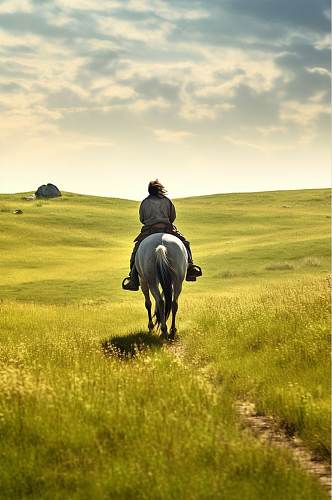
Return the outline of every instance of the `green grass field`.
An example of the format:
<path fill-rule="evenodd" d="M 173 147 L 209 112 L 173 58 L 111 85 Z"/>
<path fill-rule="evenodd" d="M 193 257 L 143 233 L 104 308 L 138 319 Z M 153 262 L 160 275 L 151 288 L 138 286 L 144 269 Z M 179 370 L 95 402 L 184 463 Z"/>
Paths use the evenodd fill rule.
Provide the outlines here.
<path fill-rule="evenodd" d="M 262 413 L 273 415 L 290 433 L 297 433 L 311 450 L 326 458 L 330 453 L 329 305 L 330 195 L 328 190 L 297 191 L 218 195 L 176 200 L 178 228 L 191 240 L 195 261 L 202 266 L 205 275 L 195 283 L 186 283 L 181 297 L 178 320 L 180 359 L 156 337 L 149 336 L 142 294 L 121 291 L 121 279 L 126 275 L 133 240 L 139 230 L 136 202 L 65 193 L 61 199 L 27 202 L 20 195 L 0 195 L 0 247 L 1 251 L 0 316 L 0 440 L 0 498 L 92 499 L 320 499 L 329 498 L 316 479 L 301 470 L 288 451 L 260 443 L 240 422 L 233 404 L 239 399 L 251 399 Z M 24 210 L 20 216 L 12 213 L 17 208 Z"/>

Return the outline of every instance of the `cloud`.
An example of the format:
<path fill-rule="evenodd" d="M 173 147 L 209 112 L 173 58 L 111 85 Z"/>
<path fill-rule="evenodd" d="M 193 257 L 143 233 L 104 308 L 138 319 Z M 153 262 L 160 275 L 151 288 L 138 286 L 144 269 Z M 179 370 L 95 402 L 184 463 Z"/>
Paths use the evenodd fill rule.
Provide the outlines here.
<path fill-rule="evenodd" d="M 168 81 L 160 78 L 158 76 L 145 78 L 144 79 L 143 75 L 132 79 L 128 81 L 135 89 L 136 92 L 147 99 L 153 99 L 157 97 L 160 97 L 171 102 L 176 102 L 179 100 L 179 96 L 181 83 L 177 80 L 172 80 Z"/>
<path fill-rule="evenodd" d="M 167 22 L 161 22 L 155 19 L 148 19 L 142 22 L 127 21 L 110 16 L 99 16 L 97 19 L 97 28 L 100 33 L 106 36 L 110 34 L 117 39 L 122 38 L 131 41 L 137 41 L 151 44 L 152 43 L 161 43 L 165 41 L 172 29 L 172 25 Z"/>
<path fill-rule="evenodd" d="M 283 134 L 287 132 L 288 132 L 288 128 L 284 126 L 270 126 L 268 127 L 256 127 L 257 132 L 264 137 L 268 137 L 271 138 L 271 136 L 282 133 Z"/>
<path fill-rule="evenodd" d="M 49 92 L 45 100 L 45 105 L 49 108 L 53 109 L 64 110 L 72 108 L 77 108 L 84 107 L 87 99 L 86 93 L 82 89 L 68 86 L 67 87 L 63 87 L 53 91 Z"/>
<path fill-rule="evenodd" d="M 15 122 L 19 133 L 28 115 L 37 135 L 47 130 L 48 136 L 75 133 L 87 143 L 99 139 L 125 143 L 128 135 L 141 141 L 170 142 L 181 145 L 193 135 L 200 142 L 212 137 L 217 141 L 221 134 L 228 138 L 228 144 L 236 145 L 234 141 L 251 144 L 253 148 L 264 150 L 268 141 L 279 144 L 285 128 L 291 138 L 323 130 L 329 96 L 326 77 L 329 73 L 329 58 L 327 29 L 329 13 L 326 0 L 301 0 L 275 2 L 235 0 L 197 0 L 190 3 L 184 0 L 74 0 L 56 0 L 49 2 L 38 0 L 4 0 L 0 6 L 0 106 L 3 111 L 2 123 L 12 115 L 10 134 L 15 135 Z M 251 128 L 260 139 L 242 137 L 241 127 Z"/>
<path fill-rule="evenodd" d="M 72 11 L 81 10 L 89 12 L 107 12 L 111 11 L 117 8 L 121 8 L 123 2 L 115 0 L 100 0 L 97 2 L 94 0 L 75 0 L 74 2 L 71 0 L 55 0 L 54 3 L 59 7 L 67 11 Z"/>
<path fill-rule="evenodd" d="M 18 11 L 23 12 L 30 12 L 34 9 L 33 8 L 29 0 L 3 0 L 0 5 L 0 14 L 4 14 L 13 13 Z"/>
<path fill-rule="evenodd" d="M 310 43 L 302 37 L 295 37 L 289 45 L 289 51 L 281 55 L 276 58 L 276 63 L 284 73 L 288 75 L 288 80 L 284 85 L 282 89 L 283 93 L 283 100 L 293 100 L 305 102 L 318 92 L 325 92 L 327 89 L 327 82 L 325 70 L 329 71 L 330 61 L 330 51 L 324 48 L 318 49 L 314 43 Z M 312 68 L 320 68 L 319 70 Z"/>
<path fill-rule="evenodd" d="M 314 93 L 310 98 L 309 100 L 312 102 L 324 103 L 325 102 L 328 100 L 327 97 L 328 91 L 326 90 L 322 90 L 324 91 Z"/>
<path fill-rule="evenodd" d="M 306 68 L 306 70 L 310 73 L 318 74 L 321 75 L 331 77 L 331 72 L 325 68 L 319 67 L 312 67 L 310 68 Z"/>
<path fill-rule="evenodd" d="M 136 96 L 136 92 L 132 87 L 125 85 L 117 84 L 113 84 L 108 82 L 108 84 L 102 87 L 98 86 L 99 87 L 92 87 L 97 94 L 97 101 L 106 101 L 115 99 L 122 100 L 126 101 L 130 99 L 131 100 Z"/>
<path fill-rule="evenodd" d="M 130 104 L 130 109 L 133 111 L 137 113 L 138 112 L 145 112 L 145 111 L 157 108 L 162 109 L 168 109 L 170 105 L 169 102 L 162 98 L 158 98 L 150 100 L 138 99 Z"/>
<path fill-rule="evenodd" d="M 158 141 L 162 142 L 173 143 L 177 144 L 181 143 L 186 139 L 194 135 L 190 132 L 181 130 L 179 130 L 158 129 L 153 131 L 155 136 Z"/>
<path fill-rule="evenodd" d="M 277 151 L 283 151 L 295 149 L 295 145 L 287 144 L 277 144 L 270 141 L 252 141 L 230 136 L 224 136 L 223 139 L 231 145 L 247 149 L 253 149 L 263 153 L 269 153 Z"/>
<path fill-rule="evenodd" d="M 329 11 L 329 0 L 315 0 L 315 3 L 310 0 L 292 0 L 292 3 L 287 0 L 272 1 L 260 0 L 252 0 L 249 2 L 246 0 L 226 0 L 224 3 L 225 7 L 233 12 L 264 21 L 270 25 L 276 24 L 280 24 L 294 28 L 301 29 L 310 29 L 313 31 L 321 32 L 329 30 L 329 24 L 327 14 Z M 213 0 L 213 4 L 219 3 L 217 0 Z"/>
<path fill-rule="evenodd" d="M 0 81 L 0 93 L 3 94 L 13 94 L 19 92 L 25 92 L 25 87 L 21 85 L 18 83 L 7 81 L 9 82 L 1 83 Z"/>
<path fill-rule="evenodd" d="M 70 0 L 54 0 L 56 5 L 67 12 L 83 11 L 96 13 L 113 14 L 119 18 L 128 17 L 140 19 L 146 16 L 153 15 L 157 17 L 174 21 L 180 19 L 194 20 L 203 18 L 209 16 L 209 12 L 203 7 L 191 8 L 187 5 L 181 7 L 179 4 L 175 7 L 161 0 L 101 0 L 97 2 L 94 0 L 76 0 L 73 2 Z"/>
<path fill-rule="evenodd" d="M 329 108 L 324 105 L 317 102 L 302 103 L 295 101 L 287 101 L 282 103 L 280 115 L 281 121 L 287 123 L 294 123 L 301 126 L 312 124 L 320 115 L 329 114 L 330 112 Z"/>
<path fill-rule="evenodd" d="M 328 33 L 324 35 L 315 40 L 314 45 L 314 47 L 318 50 L 325 50 L 323 49 L 329 50 L 331 45 L 331 35 L 332 34 Z"/>

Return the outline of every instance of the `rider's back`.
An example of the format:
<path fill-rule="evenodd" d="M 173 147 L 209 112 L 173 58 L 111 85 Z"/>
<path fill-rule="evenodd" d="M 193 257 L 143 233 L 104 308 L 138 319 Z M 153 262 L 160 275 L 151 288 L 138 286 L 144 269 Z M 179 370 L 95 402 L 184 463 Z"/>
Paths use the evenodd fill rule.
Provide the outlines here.
<path fill-rule="evenodd" d="M 148 226 L 153 225 L 159 223 L 163 223 L 168 224 L 174 222 L 176 215 L 174 206 L 170 199 L 165 196 L 160 196 L 150 195 L 146 198 L 145 198 L 141 204 L 139 213 L 142 224 Z"/>

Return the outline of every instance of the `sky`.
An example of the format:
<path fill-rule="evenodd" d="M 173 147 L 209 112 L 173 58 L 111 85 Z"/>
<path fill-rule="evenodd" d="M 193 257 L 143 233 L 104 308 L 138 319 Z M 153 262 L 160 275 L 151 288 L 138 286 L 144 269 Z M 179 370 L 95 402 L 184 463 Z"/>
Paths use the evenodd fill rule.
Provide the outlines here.
<path fill-rule="evenodd" d="M 145 196 L 148 180 L 158 178 L 165 184 L 171 197 L 216 193 L 328 187 L 330 183 L 330 10 L 327 0 L 0 0 L 0 193 L 33 191 L 41 184 L 52 182 L 65 191 L 138 199 Z"/>

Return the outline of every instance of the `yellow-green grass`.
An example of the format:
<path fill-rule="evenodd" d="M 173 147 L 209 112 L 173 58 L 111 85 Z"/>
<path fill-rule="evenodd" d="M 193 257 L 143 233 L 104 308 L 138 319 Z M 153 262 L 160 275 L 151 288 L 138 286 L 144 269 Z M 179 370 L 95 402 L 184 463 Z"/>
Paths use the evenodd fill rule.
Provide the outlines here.
<path fill-rule="evenodd" d="M 165 347 L 144 333 L 146 320 L 141 307 L 122 304 L 103 306 L 60 306 L 4 303 L 0 306 L 2 339 L 0 371 L 0 427 L 1 449 L 0 472 L 0 497 L 7 499 L 28 498 L 49 498 L 194 499 L 218 498 L 237 499 L 265 499 L 267 490 L 271 499 L 323 499 L 327 497 L 316 481 L 301 471 L 288 452 L 263 445 L 239 425 L 233 405 L 236 392 L 228 380 L 209 380 L 196 364 L 184 363 Z M 151 344 L 151 350 L 126 360 L 110 352 L 111 343 L 118 346 L 122 335 L 137 343 L 141 347 Z M 192 332 L 192 342 L 200 348 L 199 339 L 183 311 L 180 326 L 187 346 Z M 196 302 L 187 312 L 192 315 L 200 302 Z"/>
<path fill-rule="evenodd" d="M 203 371 L 221 391 L 228 390 L 236 399 L 255 401 L 257 410 L 263 414 L 274 415 L 291 435 L 295 432 L 301 436 L 308 446 L 320 455 L 328 459 L 331 451 L 330 415 L 330 293 L 329 280 L 320 279 L 285 283 L 277 287 L 271 287 L 261 293 L 228 298 L 206 298 L 197 303 L 192 301 L 191 308 L 195 307 L 192 328 L 183 334 L 182 340 L 186 360 Z"/>
<path fill-rule="evenodd" d="M 303 499 L 327 498 L 320 486 L 294 463 L 289 452 L 264 445 L 242 428 L 233 406 L 237 399 L 251 399 L 262 413 L 273 414 L 290 433 L 297 432 L 311 449 L 326 457 L 329 452 L 329 290 L 327 278 L 329 270 L 329 190 L 283 192 L 221 195 L 176 200 L 178 228 L 191 240 L 195 259 L 203 268 L 204 276 L 195 283 L 186 284 L 179 304 L 179 358 L 156 338 L 146 334 L 146 315 L 141 294 L 121 291 L 120 282 L 126 273 L 133 238 L 139 230 L 136 202 L 65 193 L 62 199 L 27 202 L 18 195 L 0 195 L 1 282 L 0 287 L 0 432 L 1 446 L 0 473 L 0 498 L 189 498 L 266 499 Z M 25 212 L 19 216 L 12 213 L 17 207 Z"/>
<path fill-rule="evenodd" d="M 22 201 L 22 195 L 0 195 L 0 225 L 1 271 L 0 298 L 47 303 L 65 303 L 94 300 L 102 301 L 133 300 L 133 296 L 121 291 L 120 282 L 128 271 L 128 263 L 133 240 L 140 228 L 137 215 L 138 203 L 124 200 L 75 195 L 66 192 L 62 198 L 45 201 Z M 279 282 L 285 279 L 306 276 L 323 276 L 329 271 L 329 190 L 306 190 L 282 192 L 219 195 L 175 200 L 178 216 L 176 224 L 191 242 L 195 260 L 203 267 L 205 278 L 187 286 L 185 293 L 196 294 L 225 293 L 236 294 L 239 289 L 256 287 L 264 283 Z M 24 213 L 18 216 L 12 213 L 15 208 L 21 208 Z"/>

